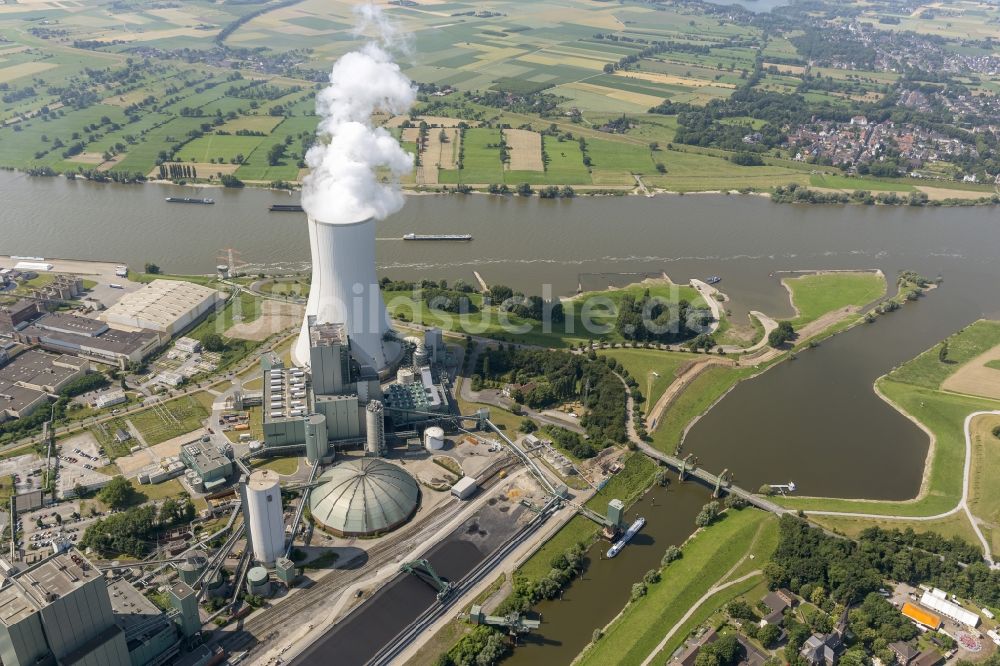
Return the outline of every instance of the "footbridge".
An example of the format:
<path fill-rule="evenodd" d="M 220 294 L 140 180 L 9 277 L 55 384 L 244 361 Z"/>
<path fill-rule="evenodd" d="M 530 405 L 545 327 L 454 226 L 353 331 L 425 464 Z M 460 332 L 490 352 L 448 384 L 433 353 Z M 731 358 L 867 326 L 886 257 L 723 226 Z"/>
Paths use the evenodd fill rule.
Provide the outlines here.
<path fill-rule="evenodd" d="M 779 515 L 792 512 L 792 510 L 783 507 L 763 496 L 747 491 L 733 484 L 727 470 L 720 475 L 714 474 L 691 463 L 689 458 L 683 459 L 661 452 L 642 440 L 634 441 L 644 454 L 664 464 L 678 473 L 678 478 L 682 481 L 689 477 L 693 477 L 707 486 L 714 489 L 714 494 L 717 498 L 724 492 L 739 497 L 748 503 L 766 511 Z"/>

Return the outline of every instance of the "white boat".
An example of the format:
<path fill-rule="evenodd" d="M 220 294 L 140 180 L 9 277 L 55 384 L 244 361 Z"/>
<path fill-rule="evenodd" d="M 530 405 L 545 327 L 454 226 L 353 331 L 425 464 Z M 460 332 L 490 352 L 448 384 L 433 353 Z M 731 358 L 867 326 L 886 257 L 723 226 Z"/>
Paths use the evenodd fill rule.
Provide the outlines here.
<path fill-rule="evenodd" d="M 608 559 L 615 557 L 641 529 L 646 522 L 644 517 L 639 517 L 628 529 L 622 537 L 622 538 L 615 542 L 607 552 Z"/>

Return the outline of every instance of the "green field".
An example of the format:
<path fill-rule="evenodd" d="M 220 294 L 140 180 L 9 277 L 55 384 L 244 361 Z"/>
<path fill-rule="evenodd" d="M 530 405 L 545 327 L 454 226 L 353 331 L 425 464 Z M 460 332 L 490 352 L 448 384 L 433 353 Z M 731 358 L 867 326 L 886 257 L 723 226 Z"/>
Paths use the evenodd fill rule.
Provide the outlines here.
<path fill-rule="evenodd" d="M 850 98 L 873 100 L 900 89 L 900 73 L 836 68 L 797 49 L 798 25 L 766 28 L 741 16 L 710 13 L 696 7 L 566 1 L 554 4 L 499 0 L 487 12 L 468 2 L 388 4 L 384 12 L 410 37 L 416 58 L 402 58 L 402 71 L 420 85 L 454 87 L 456 94 L 421 97 L 413 112 L 452 116 L 488 125 L 467 131 L 463 168 L 438 173 L 438 185 L 502 183 L 629 189 L 640 174 L 650 186 L 680 192 L 753 189 L 763 191 L 791 183 L 831 189 L 912 192 L 917 185 L 994 192 L 991 185 L 960 183 L 962 168 L 944 158 L 921 165 L 922 174 L 943 180 L 849 178 L 833 167 L 782 161 L 772 144 L 762 151 L 765 166 L 737 167 L 727 160 L 737 148 L 732 144 L 689 142 L 686 154 L 648 150 L 648 142 L 672 143 L 681 115 L 650 115 L 647 110 L 664 100 L 698 107 L 728 98 L 742 88 L 793 94 L 809 82 L 800 68 L 808 61 L 825 86 L 809 86 L 802 99 L 854 113 L 860 109 Z M 299 180 L 304 142 L 316 131 L 315 92 L 337 58 L 361 45 L 351 2 L 326 3 L 320 10 L 300 2 L 284 7 L 250 2 L 186 3 L 170 8 L 125 7 L 110 13 L 101 3 L 62 8 L 58 3 L 7 3 L 0 21 L 0 146 L 0 165 L 15 168 L 48 167 L 60 172 L 96 169 L 149 175 L 161 161 L 231 162 L 244 156 L 235 176 L 251 184 Z M 506 172 L 495 144 L 500 126 L 546 128 L 551 124 L 588 140 L 589 169 L 573 142 L 545 137 L 546 170 Z M 990 21 L 1000 20 L 1000 12 L 959 8 L 945 20 L 902 19 L 904 25 L 941 37 L 947 52 L 984 56 L 988 50 L 960 41 L 970 34 L 998 36 Z M 717 115 L 720 125 L 764 128 L 766 111 Z M 996 93 L 1000 80 L 981 75 L 957 77 L 975 95 Z M 268 165 L 267 150 L 291 136 L 287 156 L 277 165 Z M 622 134 L 604 131 L 606 122 L 628 115 L 629 126 Z M 226 26 L 224 54 L 202 58 Z M 530 99 L 483 101 L 486 90 Z M 765 67 L 747 86 L 760 48 Z M 876 21 L 877 12 L 866 9 L 861 18 Z M 628 72 L 612 71 L 626 57 Z M 237 131 L 261 132 L 263 136 L 236 136 Z M 413 187 L 417 179 L 413 173 L 402 180 Z M 243 24 L 246 14 L 263 12 Z M 433 178 L 420 183 L 433 189 Z"/>
<path fill-rule="evenodd" d="M 123 455 L 128 455 L 130 448 L 138 444 L 134 439 L 121 443 L 115 442 L 114 435 L 119 428 L 128 431 L 127 423 L 130 421 L 140 433 L 147 444 L 151 446 L 198 429 L 202 427 L 202 421 L 209 416 L 209 411 L 199 399 L 193 396 L 186 396 L 163 402 L 156 408 L 150 408 L 131 414 L 112 419 L 89 429 L 97 440 L 105 449 L 112 460 Z"/>
<path fill-rule="evenodd" d="M 702 355 L 678 352 L 667 352 L 655 350 L 619 349 L 602 351 L 601 355 L 616 359 L 638 383 L 638 388 L 646 398 L 643 413 L 648 412 L 672 382 L 679 370 Z"/>
<path fill-rule="evenodd" d="M 1000 322 L 987 320 L 979 320 L 954 334 L 946 339 L 948 346 L 947 357 L 943 362 L 939 357 L 942 342 L 929 349 L 891 373 L 889 377 L 894 381 L 932 389 L 936 389 L 965 363 L 994 347 L 1000 343 Z"/>
<path fill-rule="evenodd" d="M 239 155 L 248 158 L 262 141 L 261 137 L 210 134 L 186 143 L 176 156 L 179 161 L 204 162 L 215 161 L 229 163 Z"/>
<path fill-rule="evenodd" d="M 876 192 L 883 191 L 910 192 L 915 190 L 914 186 L 907 183 L 871 178 L 842 176 L 826 174 L 811 175 L 809 184 L 816 187 L 853 191 L 858 190 L 864 190 Z"/>
<path fill-rule="evenodd" d="M 870 304 L 885 295 L 886 281 L 882 275 L 871 272 L 831 272 L 792 278 L 785 278 L 783 282 L 790 292 L 792 302 L 798 314 L 792 321 L 794 327 L 799 328 L 830 312 L 853 306 L 860 307 Z"/>
<path fill-rule="evenodd" d="M 777 521 L 771 516 L 753 509 L 745 509 L 738 512 L 727 512 L 719 522 L 699 532 L 684 545 L 682 557 L 662 569 L 662 581 L 649 586 L 646 596 L 627 605 L 624 610 L 606 629 L 603 637 L 582 654 L 579 664 L 640 663 L 651 654 L 669 630 L 699 598 L 746 555 L 754 550 L 756 562 L 765 562 L 773 550 L 776 542 L 768 532 L 776 532 Z M 741 587 L 737 587 L 726 600 L 755 589 L 760 579 L 751 579 Z M 706 615 L 718 608 L 721 598 L 705 607 Z M 758 552 L 754 546 L 757 539 L 761 541 L 762 549 Z M 677 632 L 678 645 L 687 635 Z M 741 577 L 735 573 L 728 580 Z"/>
<path fill-rule="evenodd" d="M 563 348 L 596 340 L 612 342 L 624 342 L 624 338 L 614 329 L 617 313 L 617 304 L 626 292 L 638 297 L 648 288 L 652 296 L 671 303 L 684 299 L 696 306 L 705 304 L 698 292 L 691 287 L 656 281 L 600 292 L 586 292 L 563 302 L 565 322 L 553 323 L 547 332 L 541 322 L 498 311 L 495 307 L 482 308 L 482 295 L 469 294 L 470 300 L 478 310 L 465 316 L 429 308 L 425 301 L 416 301 L 412 292 L 383 292 L 389 314 L 397 319 L 464 333 L 556 348 Z"/>

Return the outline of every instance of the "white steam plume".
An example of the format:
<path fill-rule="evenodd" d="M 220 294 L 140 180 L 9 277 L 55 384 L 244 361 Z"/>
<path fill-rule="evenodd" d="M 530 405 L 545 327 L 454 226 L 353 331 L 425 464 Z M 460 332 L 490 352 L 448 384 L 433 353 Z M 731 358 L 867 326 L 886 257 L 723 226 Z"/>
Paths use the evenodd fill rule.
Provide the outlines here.
<path fill-rule="evenodd" d="M 303 180 L 302 205 L 308 215 L 318 221 L 330 224 L 347 224 L 371 218 L 383 219 L 403 206 L 403 196 L 399 188 L 399 178 L 413 169 L 413 156 L 402 149 L 398 141 L 384 128 L 372 126 L 371 115 L 379 110 L 399 115 L 409 109 L 416 97 L 416 88 L 392 59 L 389 48 L 403 45 L 396 32 L 377 6 L 366 4 L 358 8 L 359 30 L 373 25 L 378 33 L 377 42 L 369 42 L 360 50 L 347 53 L 336 61 L 330 75 L 330 85 L 317 94 L 316 109 L 321 119 L 317 128 L 318 142 L 306 152 L 305 161 L 311 171 Z M 387 183 L 379 179 L 379 168 L 388 169 Z"/>

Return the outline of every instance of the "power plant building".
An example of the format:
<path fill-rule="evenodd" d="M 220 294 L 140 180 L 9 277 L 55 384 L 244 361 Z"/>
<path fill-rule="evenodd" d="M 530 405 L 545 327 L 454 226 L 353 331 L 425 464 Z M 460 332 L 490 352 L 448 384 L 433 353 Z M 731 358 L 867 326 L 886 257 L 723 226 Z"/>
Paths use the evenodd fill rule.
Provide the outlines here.
<path fill-rule="evenodd" d="M 314 488 L 310 495 L 310 508 L 312 516 L 323 529 L 341 537 L 373 536 L 386 533 L 405 523 L 416 511 L 421 496 L 416 480 L 401 468 L 377 458 L 361 458 L 342 463 L 320 475 L 322 484 Z"/>
<path fill-rule="evenodd" d="M 206 490 L 211 491 L 225 484 L 226 478 L 233 473 L 233 463 L 208 437 L 204 437 L 182 446 L 179 455 L 181 462 L 192 471 L 196 472 L 203 482 Z"/>
<path fill-rule="evenodd" d="M 169 657 L 177 642 L 172 625 L 159 610 L 127 583 L 113 585 L 111 592 L 102 574 L 75 548 L 51 556 L 21 571 L 8 570 L 0 588 L 0 658 L 5 666 L 21 666 L 45 664 L 71 664 L 83 666 L 144 666 Z"/>
<path fill-rule="evenodd" d="M 273 564 L 277 558 L 283 555 L 284 547 L 284 523 L 279 476 L 276 472 L 266 469 L 258 469 L 251 474 L 246 485 L 247 518 L 253 552 L 256 559 L 268 566 Z"/>

